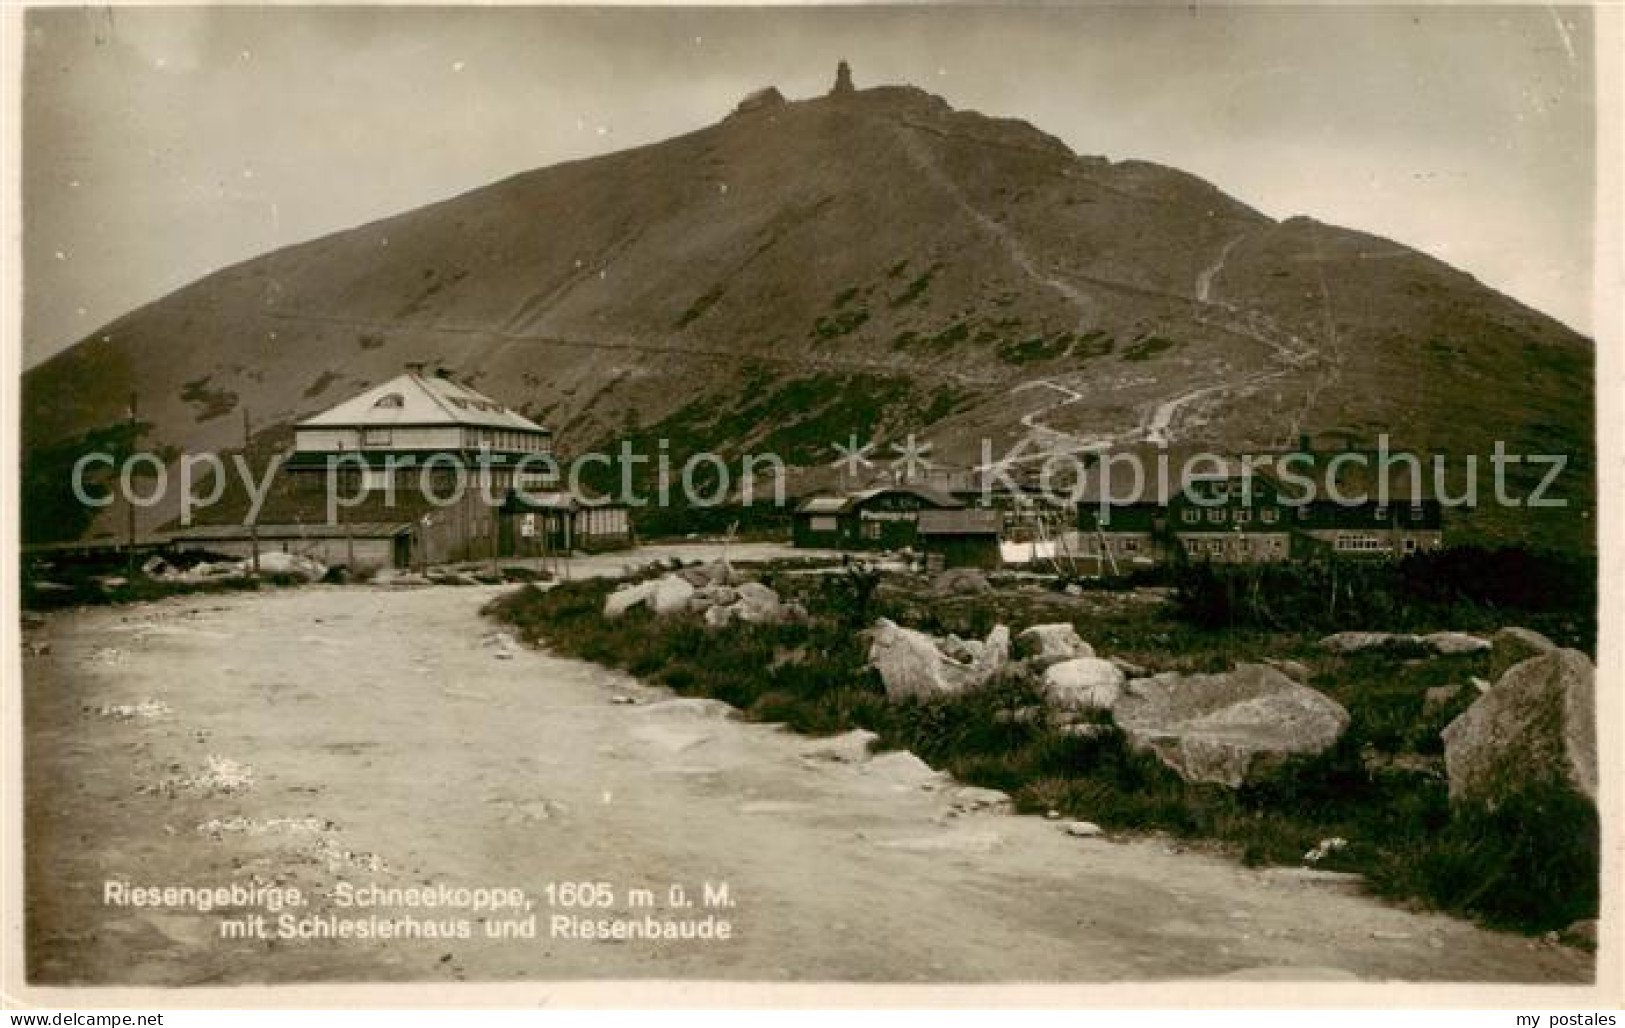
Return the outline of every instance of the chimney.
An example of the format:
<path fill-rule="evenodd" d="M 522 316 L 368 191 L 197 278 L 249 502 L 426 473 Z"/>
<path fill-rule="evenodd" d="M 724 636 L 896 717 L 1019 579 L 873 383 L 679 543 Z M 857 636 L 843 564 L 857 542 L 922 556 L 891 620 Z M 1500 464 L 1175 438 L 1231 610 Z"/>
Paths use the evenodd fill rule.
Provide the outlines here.
<path fill-rule="evenodd" d="M 425 368 L 425 363 L 420 361 L 418 362 L 407 362 L 405 366 L 407 373 L 416 376 L 422 376 Z"/>
<path fill-rule="evenodd" d="M 830 95 L 834 96 L 847 95 L 855 92 L 850 67 L 846 60 L 842 59 L 838 62 L 837 76 Z"/>

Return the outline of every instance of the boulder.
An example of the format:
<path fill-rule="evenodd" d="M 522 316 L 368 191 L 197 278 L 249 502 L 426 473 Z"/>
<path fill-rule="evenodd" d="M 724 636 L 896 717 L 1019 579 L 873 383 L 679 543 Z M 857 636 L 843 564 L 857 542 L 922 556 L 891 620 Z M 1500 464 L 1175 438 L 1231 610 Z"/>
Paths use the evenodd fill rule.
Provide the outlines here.
<path fill-rule="evenodd" d="M 943 572 L 934 580 L 933 589 L 940 595 L 973 595 L 989 593 L 993 590 L 984 573 L 974 568 L 954 568 Z"/>
<path fill-rule="evenodd" d="M 981 640 L 965 640 L 954 634 L 950 634 L 946 639 L 939 642 L 939 648 L 952 659 L 965 663 L 972 662 L 982 655 L 984 644 Z"/>
<path fill-rule="evenodd" d="M 154 555 L 146 560 L 141 567 L 142 573 L 150 578 L 168 577 L 175 574 L 176 569 L 166 560 L 162 556 Z"/>
<path fill-rule="evenodd" d="M 1423 644 L 1436 653 L 1443 655 L 1457 655 L 1488 651 L 1492 645 L 1489 640 L 1466 633 L 1446 631 L 1432 633 L 1421 638 Z"/>
<path fill-rule="evenodd" d="M 737 606 L 726 606 L 719 604 L 708 607 L 704 614 L 704 624 L 709 628 L 718 629 L 727 627 L 733 624 L 737 615 Z"/>
<path fill-rule="evenodd" d="M 1124 673 L 1127 678 L 1136 678 L 1147 677 L 1152 673 L 1148 668 L 1119 657 L 1114 656 L 1109 659 L 1111 663 Z"/>
<path fill-rule="evenodd" d="M 604 617 L 613 619 L 621 616 L 638 605 L 644 604 L 655 592 L 658 583 L 652 580 L 621 587 L 606 597 L 603 612 Z"/>
<path fill-rule="evenodd" d="M 1186 675 L 1167 673 L 1130 682 L 1112 708 L 1114 719 L 1132 745 L 1153 753 L 1188 782 L 1216 783 L 1234 788 L 1268 773 L 1289 757 L 1316 755 L 1331 746 L 1348 726 L 1350 716 L 1343 707 L 1325 695 L 1291 680 L 1277 669 L 1261 664 L 1241 663 L 1231 673 Z"/>
<path fill-rule="evenodd" d="M 741 621 L 756 623 L 776 622 L 781 619 L 783 612 L 780 598 L 776 592 L 768 586 L 755 582 L 746 582 L 737 587 L 738 598 L 737 615 Z"/>
<path fill-rule="evenodd" d="M 881 781 L 897 789 L 916 789 L 933 790 L 944 783 L 946 778 L 913 753 L 905 750 L 890 751 L 873 756 L 869 761 L 858 765 L 864 774 Z"/>
<path fill-rule="evenodd" d="M 955 808 L 963 810 L 1010 810 L 1013 806 L 1013 801 L 1009 794 L 999 790 L 989 788 L 972 786 L 964 786 L 954 790 L 952 804 Z"/>
<path fill-rule="evenodd" d="M 1275 668 L 1301 684 L 1307 684 L 1312 676 L 1310 669 L 1304 664 L 1296 660 L 1270 658 L 1263 662 L 1268 665 Z"/>
<path fill-rule="evenodd" d="M 984 644 L 981 656 L 968 663 L 957 661 L 946 655 L 930 635 L 911 629 L 903 628 L 886 619 L 880 619 L 870 633 L 869 663 L 879 671 L 889 700 L 924 699 L 961 693 L 983 685 L 1008 662 L 1009 633 L 1003 626 L 996 627 Z"/>
<path fill-rule="evenodd" d="M 1089 657 L 1066 660 L 1051 666 L 1044 672 L 1043 689 L 1046 699 L 1053 706 L 1071 710 L 1110 709 L 1119 698 L 1126 680 L 1123 671 L 1110 661 Z"/>
<path fill-rule="evenodd" d="M 715 605 L 714 601 L 698 591 L 688 601 L 686 607 L 688 613 L 695 614 L 703 614 Z"/>
<path fill-rule="evenodd" d="M 1498 679 L 1511 667 L 1529 658 L 1559 649 L 1553 641 L 1541 633 L 1523 627 L 1507 627 L 1499 630 L 1491 638 L 1491 663 L 1490 676 L 1492 680 Z"/>
<path fill-rule="evenodd" d="M 271 574 L 286 574 L 295 576 L 307 582 L 318 582 L 326 575 L 327 569 L 325 565 L 307 556 L 277 551 L 261 553 L 259 560 L 260 573 Z"/>
<path fill-rule="evenodd" d="M 1088 658 L 1096 656 L 1092 647 L 1080 637 L 1073 625 L 1069 623 L 1053 623 L 1032 626 L 1019 633 L 1015 640 L 1017 655 L 1024 658 L 1053 662 L 1078 658 Z"/>
<path fill-rule="evenodd" d="M 688 581 L 674 574 L 662 578 L 656 581 L 655 587 L 646 602 L 657 615 L 669 615 L 683 612 L 687 610 L 689 600 L 694 596 L 695 588 Z"/>
<path fill-rule="evenodd" d="M 482 640 L 482 647 L 495 651 L 493 655 L 498 659 L 510 659 L 522 649 L 521 644 L 509 631 L 495 631 L 485 636 Z"/>
<path fill-rule="evenodd" d="M 697 596 L 705 598 L 715 604 L 724 605 L 730 605 L 738 601 L 739 597 L 737 590 L 725 585 L 710 585 L 697 590 Z"/>
<path fill-rule="evenodd" d="M 1403 635 L 1391 633 L 1363 631 L 1346 631 L 1333 634 L 1322 639 L 1320 645 L 1331 652 L 1347 654 L 1378 648 L 1400 645 L 1416 646 L 1423 645 L 1422 637 L 1415 635 Z"/>
<path fill-rule="evenodd" d="M 819 740 L 803 748 L 800 755 L 810 760 L 855 764 L 867 762 L 873 754 L 873 744 L 879 740 L 877 733 L 864 729 L 855 729 L 842 734 Z"/>
<path fill-rule="evenodd" d="M 1595 803 L 1598 777 L 1594 669 L 1587 656 L 1574 650 L 1558 649 L 1517 663 L 1442 732 L 1451 801 L 1481 802 L 1491 807 L 1522 788 L 1541 784 L 1568 787 Z"/>
<path fill-rule="evenodd" d="M 731 718 L 737 712 L 736 708 L 721 700 L 710 698 L 685 697 L 665 700 L 642 706 L 634 713 L 651 718 L 671 718 L 687 720 L 706 720 Z"/>
<path fill-rule="evenodd" d="M 989 675 L 1002 670 L 1010 661 L 1012 642 L 1008 626 L 996 625 L 990 632 L 987 638 L 981 642 L 978 654 L 974 663 L 987 669 Z"/>

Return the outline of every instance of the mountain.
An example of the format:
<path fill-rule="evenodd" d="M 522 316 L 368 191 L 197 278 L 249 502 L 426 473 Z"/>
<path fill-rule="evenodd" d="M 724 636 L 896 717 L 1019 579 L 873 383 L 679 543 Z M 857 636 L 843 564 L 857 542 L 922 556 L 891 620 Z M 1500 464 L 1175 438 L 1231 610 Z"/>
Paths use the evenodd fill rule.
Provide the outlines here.
<path fill-rule="evenodd" d="M 445 201 L 267 254 L 210 275 L 115 321 L 24 376 L 22 415 L 31 482 L 124 419 L 130 393 L 138 393 L 146 443 L 169 453 L 238 447 L 246 406 L 263 440 L 286 440 L 286 426 L 396 373 L 409 361 L 431 362 L 554 429 L 565 452 L 665 436 L 675 451 L 776 452 L 824 482 L 835 442 L 930 440 L 936 460 L 976 462 L 985 437 L 998 455 L 1023 438 L 1044 452 L 1170 442 L 1239 452 L 1290 445 L 1307 433 L 1320 445 L 1369 447 L 1385 432 L 1399 448 L 1487 455 L 1495 439 L 1512 451 L 1570 454 L 1564 489 L 1582 504 L 1540 530 L 1584 541 L 1593 498 L 1593 343 L 1447 265 L 1395 242 L 1299 217 L 1277 222 L 1183 171 L 1139 161 L 1080 156 L 1030 124 L 959 110 L 914 87 L 880 87 L 791 102 L 765 89 L 714 126 L 656 144 L 521 174 Z M 1519 536 L 1530 522 L 1519 514 L 1499 514 L 1481 521 L 1496 536 Z M 25 509 L 30 536 L 85 529 Z"/>

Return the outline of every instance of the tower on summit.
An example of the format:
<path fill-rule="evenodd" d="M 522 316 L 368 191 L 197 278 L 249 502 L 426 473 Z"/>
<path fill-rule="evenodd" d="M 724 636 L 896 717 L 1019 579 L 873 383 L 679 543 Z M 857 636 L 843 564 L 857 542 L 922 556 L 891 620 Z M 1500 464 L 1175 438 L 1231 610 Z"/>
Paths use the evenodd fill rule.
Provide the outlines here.
<path fill-rule="evenodd" d="M 830 95 L 835 96 L 851 94 L 855 91 L 850 67 L 847 61 L 843 59 L 838 64 L 836 79 Z"/>

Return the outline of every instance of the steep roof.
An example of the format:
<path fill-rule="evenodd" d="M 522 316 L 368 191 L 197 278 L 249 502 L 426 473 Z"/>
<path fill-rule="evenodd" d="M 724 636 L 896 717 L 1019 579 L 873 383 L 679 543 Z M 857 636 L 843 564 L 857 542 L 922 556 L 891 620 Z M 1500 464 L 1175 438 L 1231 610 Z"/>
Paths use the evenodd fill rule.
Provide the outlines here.
<path fill-rule="evenodd" d="M 1223 455 L 1205 455 L 1192 466 L 1186 464 L 1187 455 L 1177 454 L 1166 462 L 1167 472 L 1163 474 L 1154 460 L 1142 460 L 1139 473 L 1126 461 L 1109 461 L 1088 469 L 1077 500 L 1086 505 L 1135 503 L 1165 505 L 1200 482 L 1251 476 L 1253 489 L 1265 496 L 1273 493 L 1290 503 L 1305 499 L 1332 500 L 1333 493 L 1346 499 L 1362 498 L 1374 504 L 1380 496 L 1394 503 L 1423 502 L 1437 498 L 1433 470 L 1430 460 L 1400 451 L 1391 452 L 1385 465 L 1374 451 L 1284 451 L 1256 453 L 1246 458 Z M 1414 481 L 1408 462 L 1414 457 L 1419 468 Z M 1449 487 L 1460 488 L 1459 471 Z"/>
<path fill-rule="evenodd" d="M 853 507 L 859 506 L 871 498 L 888 493 L 910 493 L 925 502 L 940 508 L 951 509 L 963 507 L 964 502 L 951 495 L 933 487 L 915 483 L 903 483 L 868 488 L 849 495 L 849 504 Z"/>
<path fill-rule="evenodd" d="M 536 432 L 547 430 L 490 398 L 447 377 L 424 375 L 409 371 L 299 423 L 298 428 L 414 425 L 459 425 Z"/>
<path fill-rule="evenodd" d="M 796 509 L 798 513 L 844 513 L 857 508 L 874 497 L 889 493 L 905 493 L 915 496 L 928 506 L 945 509 L 958 509 L 964 506 L 963 501 L 940 490 L 931 487 L 913 483 L 906 483 L 872 487 L 842 495 L 815 495 L 804 500 Z"/>
<path fill-rule="evenodd" d="M 797 510 L 803 513 L 838 513 L 845 510 L 848 500 L 845 496 L 829 496 L 821 495 L 811 497 L 803 501 Z"/>
<path fill-rule="evenodd" d="M 412 522 L 408 521 L 390 522 L 363 522 L 338 524 L 316 523 L 262 523 L 256 526 L 260 539 L 282 539 L 290 536 L 313 539 L 354 538 L 358 539 L 389 538 L 409 533 L 412 529 Z M 253 537 L 255 529 L 241 524 L 193 525 L 167 533 L 170 541 L 218 540 L 222 541 L 247 540 Z"/>

